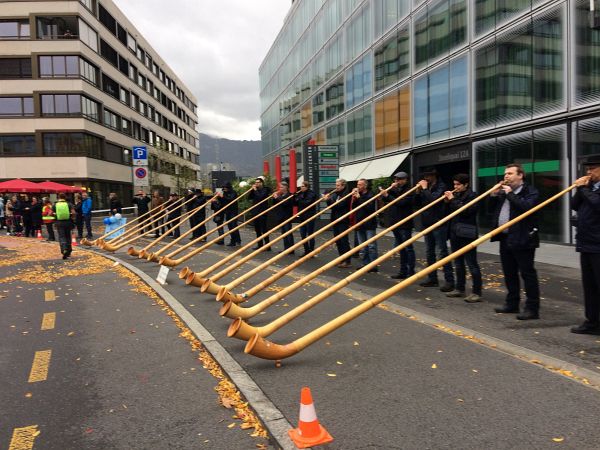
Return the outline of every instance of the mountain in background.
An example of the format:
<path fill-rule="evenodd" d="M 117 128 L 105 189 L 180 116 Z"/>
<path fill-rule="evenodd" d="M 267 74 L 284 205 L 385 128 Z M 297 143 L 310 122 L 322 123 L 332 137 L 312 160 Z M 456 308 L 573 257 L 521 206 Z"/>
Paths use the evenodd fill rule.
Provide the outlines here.
<path fill-rule="evenodd" d="M 219 170 L 219 166 L 222 162 L 221 170 L 235 170 L 239 177 L 257 176 L 255 175 L 262 173 L 263 163 L 261 141 L 240 141 L 214 137 L 201 133 L 199 134 L 200 155 L 200 163 L 203 168 L 209 166 L 209 170 Z"/>

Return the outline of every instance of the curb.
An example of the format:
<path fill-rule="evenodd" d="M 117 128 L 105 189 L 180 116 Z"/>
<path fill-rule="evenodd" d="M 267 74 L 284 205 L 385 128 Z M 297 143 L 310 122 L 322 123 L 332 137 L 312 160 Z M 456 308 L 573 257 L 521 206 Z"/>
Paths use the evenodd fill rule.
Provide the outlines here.
<path fill-rule="evenodd" d="M 120 264 L 139 277 L 157 293 L 179 317 L 194 334 L 248 401 L 263 423 L 273 441 L 283 450 L 292 450 L 296 449 L 287 432 L 294 427 L 290 424 L 283 414 L 268 398 L 259 387 L 237 362 L 202 324 L 172 295 L 157 282 L 143 271 L 117 257 L 91 250 L 97 254 Z"/>

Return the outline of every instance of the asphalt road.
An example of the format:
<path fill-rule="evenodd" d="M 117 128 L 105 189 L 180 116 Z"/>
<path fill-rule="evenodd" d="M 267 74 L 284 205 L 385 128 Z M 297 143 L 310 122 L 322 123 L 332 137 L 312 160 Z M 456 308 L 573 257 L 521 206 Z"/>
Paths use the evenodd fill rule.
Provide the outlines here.
<path fill-rule="evenodd" d="M 327 448 L 352 449 L 436 449 L 441 448 L 488 449 L 555 448 L 600 449 L 599 412 L 600 360 L 597 337 L 569 335 L 567 327 L 582 320 L 578 271 L 550 265 L 539 265 L 543 297 L 542 320 L 522 323 L 491 310 L 504 299 L 497 257 L 481 255 L 485 281 L 484 302 L 472 305 L 446 297 L 436 289 L 413 286 L 281 363 L 282 367 L 243 353 L 244 342 L 225 337 L 230 320 L 218 317 L 219 302 L 177 279 L 177 270 L 170 272 L 166 288 L 217 340 L 241 366 L 290 423 L 297 424 L 300 387 L 312 388 L 319 419 L 336 440 Z M 21 310 L 25 306 L 16 295 L 41 296 L 39 285 L 11 284 L 7 298 L 0 299 L 0 331 L 12 340 L 0 351 L 0 367 L 11 366 L 10 383 L 0 391 L 12 408 L 0 416 L 2 425 L 10 419 L 10 426 L 0 428 L 0 443 L 11 439 L 5 429 L 43 423 L 44 431 L 37 440 L 53 436 L 40 411 L 53 418 L 55 439 L 71 439 L 75 448 L 202 448 L 202 431 L 214 430 L 207 448 L 255 448 L 257 441 L 236 427 L 230 430 L 231 412 L 219 406 L 212 391 L 215 380 L 199 381 L 200 369 L 190 372 L 196 359 L 174 329 L 171 335 L 167 332 L 172 323 L 161 308 L 139 301 L 126 301 L 105 286 L 116 281 L 108 273 L 89 275 L 93 285 L 108 277 L 98 290 L 61 308 L 76 318 L 55 337 L 30 342 L 27 353 L 23 341 L 39 334 L 33 311 Z M 388 276 L 397 270 L 395 260 L 381 266 L 380 273 L 365 276 L 277 331 L 268 339 L 281 344 L 292 341 L 395 283 Z M 91 362 L 80 372 L 67 363 L 51 393 L 36 393 L 32 389 L 48 386 L 51 380 L 27 385 L 32 349 L 56 344 L 62 352 Z M 264 325 L 349 274 L 349 270 L 333 269 L 251 320 L 252 325 Z M 139 366 L 142 374 L 160 365 L 161 376 L 143 392 L 145 407 L 135 409 L 144 413 L 130 421 L 114 420 L 122 396 L 130 393 Z M 331 250 L 310 261 L 248 302 L 252 305 L 331 259 L 335 253 Z M 186 262 L 195 271 L 221 260 L 231 249 L 217 246 Z M 249 288 L 294 259 L 288 257 L 236 288 L 235 293 Z M 158 425 L 172 447 L 150 444 L 132 447 L 142 436 L 152 435 Z M 156 278 L 158 266 L 118 252 L 116 256 Z M 93 381 L 77 390 L 72 399 L 61 391 L 75 375 Z M 177 412 L 145 416 L 150 405 L 166 402 Z M 114 348 L 131 346 L 130 352 L 113 369 Z M 551 359 L 573 366 L 574 371 L 559 370 L 546 362 Z M 228 282 L 255 265 L 248 264 L 218 282 Z M 33 408 L 28 407 L 41 395 L 50 395 Z M 174 390 L 181 393 L 181 400 L 167 400 Z M 143 430 L 130 440 L 124 431 Z M 263 253 L 255 259 L 254 264 L 274 255 Z M 145 324 L 148 329 L 143 338 L 136 330 Z M 81 395 L 84 408 L 72 406 Z M 181 428 L 171 426 L 181 414 Z M 128 407 L 118 413 L 129 415 L 134 408 Z M 54 403 L 65 404 L 60 415 Z M 192 426 L 182 418 L 195 417 Z M 89 332 L 95 327 L 112 331 Z M 42 301 L 38 316 L 48 304 Z M 129 374 L 117 378 L 115 371 Z M 173 390 L 174 379 L 182 383 Z M 584 380 L 580 373 L 593 375 Z M 389 238 L 380 247 L 390 246 Z M 59 421 L 62 414 L 71 420 Z M 251 234 L 243 233 L 245 243 Z M 122 313 L 127 303 L 129 314 Z"/>

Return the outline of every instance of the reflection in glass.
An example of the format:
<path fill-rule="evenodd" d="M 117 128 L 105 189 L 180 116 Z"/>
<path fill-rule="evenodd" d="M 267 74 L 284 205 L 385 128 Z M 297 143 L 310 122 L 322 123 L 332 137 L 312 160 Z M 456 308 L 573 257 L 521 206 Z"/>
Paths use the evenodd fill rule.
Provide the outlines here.
<path fill-rule="evenodd" d="M 436 140 L 448 137 L 449 125 L 449 74 L 448 65 L 430 73 L 429 78 L 429 90 L 430 114 L 429 119 L 430 123 L 429 128 L 429 139 Z"/>
<path fill-rule="evenodd" d="M 576 73 L 575 88 L 575 97 L 576 104 L 581 105 L 600 101 L 600 29 L 590 27 L 589 18 L 589 0 L 576 0 L 575 5 L 575 69 Z"/>

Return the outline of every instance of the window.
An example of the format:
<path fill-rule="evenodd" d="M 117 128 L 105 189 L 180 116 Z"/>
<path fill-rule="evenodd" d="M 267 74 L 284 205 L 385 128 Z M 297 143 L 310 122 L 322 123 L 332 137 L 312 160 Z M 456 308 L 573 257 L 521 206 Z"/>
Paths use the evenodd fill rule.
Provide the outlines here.
<path fill-rule="evenodd" d="M 42 116 L 59 116 L 63 117 L 70 116 L 80 116 L 82 112 L 81 109 L 81 95 L 75 94 L 56 94 L 52 95 L 41 95 L 41 104 Z"/>
<path fill-rule="evenodd" d="M 358 104 L 371 97 L 372 93 L 372 58 L 370 53 L 368 53 L 359 61 L 352 66 L 346 73 L 346 109 L 350 108 L 354 105 Z"/>
<path fill-rule="evenodd" d="M 79 19 L 79 28 L 80 40 L 90 47 L 96 52 L 98 52 L 98 37 L 96 31 L 85 22 L 81 19 Z"/>
<path fill-rule="evenodd" d="M 35 145 L 35 135 L 0 135 L 0 156 L 28 156 L 36 154 Z"/>
<path fill-rule="evenodd" d="M 102 140 L 95 136 L 85 133 L 42 133 L 43 151 L 44 155 L 49 156 L 85 156 L 100 159 L 102 158 Z"/>
<path fill-rule="evenodd" d="M 477 36 L 495 29 L 521 13 L 531 9 L 531 0 L 475 0 L 475 32 Z"/>
<path fill-rule="evenodd" d="M 113 16 L 106 10 L 101 3 L 99 6 L 99 20 L 113 35 L 117 35 L 117 23 Z"/>
<path fill-rule="evenodd" d="M 80 0 L 81 5 L 82 4 L 95 15 L 96 7 L 96 0 Z"/>
<path fill-rule="evenodd" d="M 600 102 L 600 28 L 590 26 L 590 4 L 588 0 L 577 0 L 575 4 L 575 17 L 574 21 L 575 33 L 575 78 L 574 82 L 575 88 L 575 101 L 577 105 L 583 105 Z M 597 10 L 594 14 L 598 14 Z"/>
<path fill-rule="evenodd" d="M 28 78 L 32 78 L 31 59 L 29 58 L 0 58 L 0 79 L 11 79 Z"/>
<path fill-rule="evenodd" d="M 118 115 L 107 109 L 104 109 L 103 118 L 103 123 L 106 127 L 111 128 L 118 131 L 121 131 L 121 117 Z"/>
<path fill-rule="evenodd" d="M 118 54 L 107 42 L 100 38 L 100 54 L 112 64 L 113 66 L 118 68 Z"/>
<path fill-rule="evenodd" d="M 0 20 L 0 40 L 7 40 L 30 39 L 30 27 L 28 19 L 8 19 L 4 20 Z"/>
<path fill-rule="evenodd" d="M 99 122 L 99 104 L 95 101 L 88 98 L 82 95 L 81 99 L 81 103 L 82 115 L 90 120 L 95 122 Z"/>
<path fill-rule="evenodd" d="M 122 87 L 121 86 L 119 91 L 120 93 L 120 101 L 128 105 L 129 105 L 130 99 L 130 94 L 128 90 Z"/>
<path fill-rule="evenodd" d="M 408 24 L 392 34 L 388 39 L 375 49 L 375 90 L 378 91 L 390 86 L 409 75 L 410 65 L 410 50 Z"/>
<path fill-rule="evenodd" d="M 375 147 L 376 153 L 406 147 L 410 144 L 410 85 L 405 85 L 399 90 L 387 95 L 375 103 Z"/>
<path fill-rule="evenodd" d="M 104 92 L 106 92 L 106 93 L 114 98 L 119 99 L 119 91 L 120 87 L 118 83 L 113 80 L 109 77 L 104 74 L 103 73 L 102 78 L 103 85 L 102 87 Z"/>
<path fill-rule="evenodd" d="M 98 68 L 83 58 L 79 58 L 80 71 L 80 75 L 82 78 L 96 86 L 98 86 Z"/>
<path fill-rule="evenodd" d="M 64 16 L 60 17 L 37 17 L 36 19 L 38 39 L 77 39 L 80 34 L 80 32 L 77 16 Z"/>
<path fill-rule="evenodd" d="M 34 115 L 33 104 L 33 97 L 0 97 L 0 117 L 15 117 L 32 116 Z"/>
<path fill-rule="evenodd" d="M 39 56 L 39 62 L 40 78 L 79 78 L 79 56 L 68 56 L 57 55 L 53 56 Z"/>
<path fill-rule="evenodd" d="M 344 85 L 343 78 L 339 78 L 330 86 L 326 90 L 326 113 L 327 119 L 332 118 L 344 111 Z"/>
<path fill-rule="evenodd" d="M 346 127 L 347 131 L 347 156 L 348 160 L 354 160 L 364 158 L 372 155 L 371 120 L 371 112 L 370 105 L 368 105 L 348 115 Z"/>
<path fill-rule="evenodd" d="M 128 33 L 127 36 L 127 46 L 130 51 L 135 54 L 137 44 L 135 39 L 132 35 Z"/>

